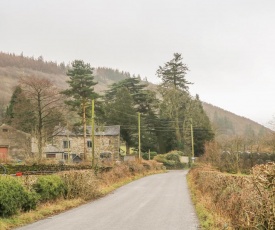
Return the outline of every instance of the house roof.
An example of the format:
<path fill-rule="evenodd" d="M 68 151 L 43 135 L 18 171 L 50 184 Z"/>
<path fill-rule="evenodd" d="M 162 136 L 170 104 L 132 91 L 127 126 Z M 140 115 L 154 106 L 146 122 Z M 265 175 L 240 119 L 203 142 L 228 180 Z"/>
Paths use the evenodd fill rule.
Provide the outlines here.
<path fill-rule="evenodd" d="M 55 126 L 53 135 L 56 136 L 74 136 L 77 135 L 65 127 L 61 126 Z"/>
<path fill-rule="evenodd" d="M 0 124 L 0 129 L 6 129 L 15 131 L 22 134 L 26 136 L 31 136 L 31 134 L 24 132 L 20 130 L 16 129 L 13 127 L 4 123 L 1 125 Z"/>
<path fill-rule="evenodd" d="M 95 133 L 93 133 L 97 136 L 115 136 L 120 135 L 120 126 L 118 125 L 114 125 L 112 126 L 95 126 Z M 83 134 L 82 130 L 81 132 L 82 127 L 79 127 L 77 130 L 73 131 L 68 130 L 66 127 L 56 126 L 55 128 L 54 135 L 57 136 L 82 136 Z M 92 128 L 91 126 L 87 126 L 87 132 L 86 130 L 87 135 L 91 135 L 92 133 Z"/>
<path fill-rule="evenodd" d="M 112 126 L 96 126 L 95 129 L 95 135 L 102 136 L 113 136 L 120 135 L 120 126 L 118 125 L 114 125 Z M 87 126 L 87 132 L 88 134 L 92 134 L 92 128 L 91 126 Z"/>
<path fill-rule="evenodd" d="M 56 153 L 61 152 L 58 148 L 50 144 L 46 146 L 44 150 L 45 153 Z"/>

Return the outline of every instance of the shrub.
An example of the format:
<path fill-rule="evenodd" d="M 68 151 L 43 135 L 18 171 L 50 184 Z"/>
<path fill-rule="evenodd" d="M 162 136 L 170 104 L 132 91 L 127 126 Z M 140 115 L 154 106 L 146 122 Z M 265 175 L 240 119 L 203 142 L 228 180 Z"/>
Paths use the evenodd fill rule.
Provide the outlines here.
<path fill-rule="evenodd" d="M 7 217 L 5 216 L 10 216 L 17 213 L 19 211 L 24 210 L 22 211 L 27 211 L 36 207 L 37 202 L 37 198 L 35 194 L 35 193 L 30 192 L 26 191 L 22 185 L 18 180 L 18 179 L 10 177 L 11 176 L 1 176 L 0 179 L 0 216 Z"/>
<path fill-rule="evenodd" d="M 144 166 L 146 170 L 165 170 L 165 168 L 162 163 L 158 162 L 154 160 L 149 160 L 151 161 L 144 161 L 142 162 L 143 168 Z"/>
<path fill-rule="evenodd" d="M 58 198 L 63 196 L 65 192 L 65 186 L 63 181 L 59 176 L 55 175 L 49 175 L 45 176 L 42 176 L 38 178 L 35 184 L 33 184 L 33 189 L 36 191 L 39 196 L 39 201 L 43 202 L 57 199 Z"/>
<path fill-rule="evenodd" d="M 83 198 L 84 200 L 88 200 L 96 197 L 100 194 L 99 190 L 98 181 L 92 170 L 85 170 L 79 171 L 73 170 L 75 171 L 69 171 L 60 173 L 60 176 L 64 182 L 65 188 L 65 198 L 68 199 L 79 198 Z"/>
<path fill-rule="evenodd" d="M 147 153 L 144 153 L 142 154 L 142 158 L 145 160 L 149 160 L 149 153 L 145 152 Z M 152 160 L 157 154 L 157 152 L 150 152 L 150 160 Z"/>
<path fill-rule="evenodd" d="M 36 208 L 38 202 L 38 198 L 39 198 L 37 194 L 34 192 L 25 192 L 27 193 L 23 194 L 23 199 L 22 210 L 25 211 L 25 212 Z"/>
<path fill-rule="evenodd" d="M 185 167 L 187 165 L 185 164 L 180 162 L 180 153 L 176 151 L 173 151 L 166 154 L 161 154 L 157 155 L 154 159 L 155 160 L 158 162 L 164 163 L 162 164 L 168 169 L 181 169 Z"/>

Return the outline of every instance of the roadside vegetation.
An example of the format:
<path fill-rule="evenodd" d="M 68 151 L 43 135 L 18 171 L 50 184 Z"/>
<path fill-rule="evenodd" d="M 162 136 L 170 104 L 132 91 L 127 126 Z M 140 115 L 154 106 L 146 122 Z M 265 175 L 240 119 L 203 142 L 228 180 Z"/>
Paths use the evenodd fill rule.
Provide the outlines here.
<path fill-rule="evenodd" d="M 248 176 L 227 174 L 217 171 L 210 167 L 204 166 L 199 166 L 192 169 L 188 176 L 190 185 L 193 193 L 195 197 L 195 201 L 197 209 L 202 225 L 203 229 L 266 229 L 270 230 L 275 229 L 275 202 L 275 163 L 270 163 L 268 164 L 255 166 L 252 170 L 252 174 Z"/>
<path fill-rule="evenodd" d="M 189 171 L 188 176 L 189 185 L 199 218 L 203 229 L 251 229 L 270 230 L 275 229 L 275 169 L 274 154 L 247 153 L 237 152 L 224 152 L 219 144 L 215 143 L 208 143 L 205 148 L 206 152 L 196 165 Z"/>
<path fill-rule="evenodd" d="M 110 168 L 106 171 L 94 170 L 73 170 L 60 172 L 53 175 L 31 175 L 19 177 L 4 175 L 0 175 L 0 230 L 6 230 L 18 226 L 24 225 L 79 205 L 100 197 L 129 182 L 144 176 L 156 173 L 160 173 L 165 171 L 162 164 L 152 161 L 143 161 L 142 163 L 134 162 L 121 163 Z"/>

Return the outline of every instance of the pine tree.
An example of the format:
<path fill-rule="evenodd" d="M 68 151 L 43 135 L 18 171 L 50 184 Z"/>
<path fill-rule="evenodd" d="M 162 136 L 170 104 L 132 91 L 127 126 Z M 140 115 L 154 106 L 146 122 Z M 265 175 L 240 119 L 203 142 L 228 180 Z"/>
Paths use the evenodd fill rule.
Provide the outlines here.
<path fill-rule="evenodd" d="M 73 111 L 77 111 L 82 118 L 83 131 L 84 153 L 84 159 L 86 162 L 87 158 L 86 133 L 87 121 L 86 114 L 87 116 L 87 108 L 91 106 L 91 101 L 99 96 L 94 91 L 94 86 L 98 83 L 94 81 L 93 70 L 87 62 L 87 64 L 80 60 L 75 60 L 72 64 L 72 68 L 68 70 L 67 74 L 70 79 L 67 83 L 68 83 L 70 88 L 61 92 L 70 98 L 64 102 L 69 105 Z"/>
<path fill-rule="evenodd" d="M 17 102 L 20 97 L 21 92 L 22 94 L 22 88 L 21 90 L 20 86 L 17 86 L 14 91 L 12 95 L 11 99 L 8 106 L 6 110 L 6 122 L 7 124 L 11 124 L 12 117 L 13 119 L 14 117 L 14 106 Z"/>
<path fill-rule="evenodd" d="M 34 107 L 31 103 L 26 97 L 22 91 L 21 87 L 17 86 L 14 91 L 12 95 L 11 99 L 6 111 L 4 122 L 5 122 L 10 125 L 17 129 L 25 132 L 30 133 L 35 129 L 36 121 Z"/>
<path fill-rule="evenodd" d="M 133 101 L 133 108 L 136 113 L 140 112 L 142 116 L 141 118 L 142 128 L 141 132 L 142 132 L 141 138 L 142 144 L 142 150 L 144 151 L 156 149 L 156 130 L 154 126 L 157 124 L 156 121 L 157 118 L 156 113 L 158 105 L 158 101 L 156 98 L 156 93 L 152 91 L 146 89 L 147 85 L 143 83 L 139 79 L 135 77 L 136 78 L 129 78 L 121 81 L 117 83 L 112 84 L 110 88 L 105 95 L 105 104 L 107 108 L 109 106 L 110 102 L 117 101 L 118 94 L 121 90 L 128 94 L 129 93 Z M 125 124 L 122 120 L 120 124 Z M 134 141 L 131 142 L 134 143 Z"/>
<path fill-rule="evenodd" d="M 116 96 L 113 100 L 106 104 L 106 114 L 107 122 L 110 124 L 116 125 L 120 125 L 121 127 L 121 133 L 120 133 L 122 138 L 126 143 L 126 154 L 129 154 L 130 147 L 134 145 L 135 142 L 133 134 L 137 133 L 137 114 L 134 107 L 134 102 L 132 97 L 127 88 L 121 88 L 117 90 Z"/>
<path fill-rule="evenodd" d="M 168 87 L 172 85 L 175 88 L 188 91 L 188 85 L 193 83 L 186 81 L 185 76 L 189 70 L 186 64 L 182 63 L 182 59 L 181 54 L 177 53 L 174 53 L 174 58 L 171 60 L 165 63 L 163 67 L 159 66 L 159 68 L 156 73 L 159 78 L 161 78 L 163 87 Z"/>

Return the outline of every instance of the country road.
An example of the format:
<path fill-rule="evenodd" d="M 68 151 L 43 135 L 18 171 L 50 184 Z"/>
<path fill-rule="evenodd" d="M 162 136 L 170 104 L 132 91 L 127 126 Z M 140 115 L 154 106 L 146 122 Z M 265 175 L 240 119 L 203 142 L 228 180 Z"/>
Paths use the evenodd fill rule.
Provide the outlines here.
<path fill-rule="evenodd" d="M 74 209 L 18 229 L 23 230 L 193 230 L 198 229 L 198 222 L 188 191 L 186 179 L 186 170 L 182 171 L 169 171 L 168 173 L 152 175 L 130 183 L 116 190 L 112 194 Z"/>

